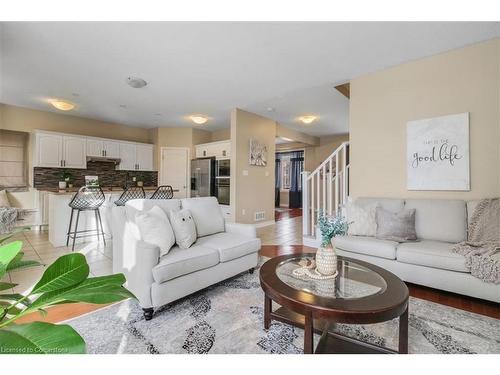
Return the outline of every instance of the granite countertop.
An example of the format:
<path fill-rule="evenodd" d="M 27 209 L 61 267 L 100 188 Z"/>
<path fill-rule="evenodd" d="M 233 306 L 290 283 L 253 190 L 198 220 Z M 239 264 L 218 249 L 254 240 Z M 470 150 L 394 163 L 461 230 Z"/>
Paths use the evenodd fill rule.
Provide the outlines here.
<path fill-rule="evenodd" d="M 73 194 L 77 192 L 79 189 L 78 187 L 74 187 L 72 188 L 68 188 L 64 190 L 60 190 L 56 188 L 51 189 L 49 188 L 41 188 L 37 189 L 38 191 L 50 193 L 50 194 L 63 195 Z M 115 186 L 116 187 L 101 187 L 103 191 L 105 194 L 110 193 L 120 193 L 124 191 L 123 187 L 119 187 Z M 151 186 L 149 187 L 145 186 L 142 188 L 146 191 L 154 191 L 158 188 L 155 186 Z"/>

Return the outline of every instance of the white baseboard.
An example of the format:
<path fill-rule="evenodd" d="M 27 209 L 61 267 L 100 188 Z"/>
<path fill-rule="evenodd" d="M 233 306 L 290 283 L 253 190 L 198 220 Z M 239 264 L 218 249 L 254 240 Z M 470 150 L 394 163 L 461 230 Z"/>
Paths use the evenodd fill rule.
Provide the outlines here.
<path fill-rule="evenodd" d="M 275 223 L 275 221 L 273 220 L 268 220 L 270 221 L 265 221 L 253 223 L 253 225 L 257 228 L 266 227 L 264 226 L 274 225 Z"/>

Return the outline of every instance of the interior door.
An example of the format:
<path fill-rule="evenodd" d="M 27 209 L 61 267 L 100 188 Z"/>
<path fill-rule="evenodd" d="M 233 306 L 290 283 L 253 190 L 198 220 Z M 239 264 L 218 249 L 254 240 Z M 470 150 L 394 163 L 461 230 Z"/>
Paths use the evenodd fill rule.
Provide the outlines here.
<path fill-rule="evenodd" d="M 189 188 L 188 180 L 189 158 L 189 150 L 182 148 L 162 148 L 161 154 L 160 179 L 160 185 L 170 185 L 174 189 L 174 198 L 185 198 L 189 196 L 188 190 Z"/>
<path fill-rule="evenodd" d="M 62 151 L 63 137 L 59 135 L 51 134 L 37 134 L 37 148 L 38 156 L 37 154 L 38 161 L 37 166 L 42 167 L 62 167 L 63 160 Z"/>
<path fill-rule="evenodd" d="M 120 143 L 119 147 L 120 153 L 120 157 L 121 161 L 119 167 L 120 170 L 136 170 L 136 145 L 132 143 Z"/>
<path fill-rule="evenodd" d="M 77 168 L 86 169 L 86 139 L 82 137 L 63 136 L 63 159 L 64 161 L 63 166 L 67 168 Z"/>

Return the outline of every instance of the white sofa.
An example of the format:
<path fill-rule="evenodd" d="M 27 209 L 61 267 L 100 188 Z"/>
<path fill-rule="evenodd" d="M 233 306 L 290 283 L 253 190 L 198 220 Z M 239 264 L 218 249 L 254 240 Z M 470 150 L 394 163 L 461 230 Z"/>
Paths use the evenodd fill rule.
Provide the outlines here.
<path fill-rule="evenodd" d="M 258 252 L 261 247 L 261 241 L 257 238 L 255 227 L 251 225 L 225 222 L 215 197 L 159 200 L 140 199 L 128 201 L 124 207 L 113 207 L 112 213 L 113 255 L 113 273 L 121 272 L 125 274 L 127 281 L 126 285 L 137 297 L 147 320 L 153 317 L 153 309 L 164 305 L 211 285 L 246 271 L 252 272 L 258 261 Z M 190 210 L 196 226 L 198 235 L 202 234 L 189 249 L 182 249 L 175 245 L 166 255 L 160 257 L 160 249 L 156 246 L 141 241 L 135 221 L 137 211 L 150 210 L 153 206 L 158 206 L 167 213 L 171 210 L 177 210 L 182 207 Z M 213 224 L 217 222 L 221 223 L 222 229 L 217 225 Z"/>
<path fill-rule="evenodd" d="M 464 257 L 451 251 L 454 244 L 463 241 L 467 238 L 467 224 L 478 201 L 413 199 L 363 198 L 359 198 L 354 201 L 359 206 L 371 205 L 375 202 L 387 210 L 398 211 L 404 208 L 416 208 L 415 224 L 418 241 L 414 242 L 401 243 L 376 239 L 375 237 L 355 236 L 336 237 L 334 241 L 338 254 L 344 256 L 362 260 L 375 264 L 392 272 L 405 281 L 434 288 L 496 302 L 500 302 L 500 284 L 486 283 L 471 275 L 466 268 Z"/>

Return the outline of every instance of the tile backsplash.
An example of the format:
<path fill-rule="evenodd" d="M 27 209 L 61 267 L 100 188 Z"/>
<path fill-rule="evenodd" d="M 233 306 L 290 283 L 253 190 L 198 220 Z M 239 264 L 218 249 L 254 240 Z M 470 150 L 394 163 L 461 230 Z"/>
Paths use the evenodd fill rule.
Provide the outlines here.
<path fill-rule="evenodd" d="M 87 169 L 51 168 L 34 167 L 34 177 L 33 186 L 37 189 L 54 189 L 58 187 L 58 183 L 60 179 L 60 173 L 63 171 L 71 173 L 74 187 L 79 187 L 85 185 L 85 176 L 88 175 L 98 176 L 101 187 L 117 186 L 122 187 L 128 183 L 132 183 L 133 177 L 142 177 L 144 182 L 144 186 L 157 186 L 158 173 L 155 171 L 151 172 L 139 171 L 126 171 L 116 170 L 113 163 L 94 161 L 87 162 Z"/>

